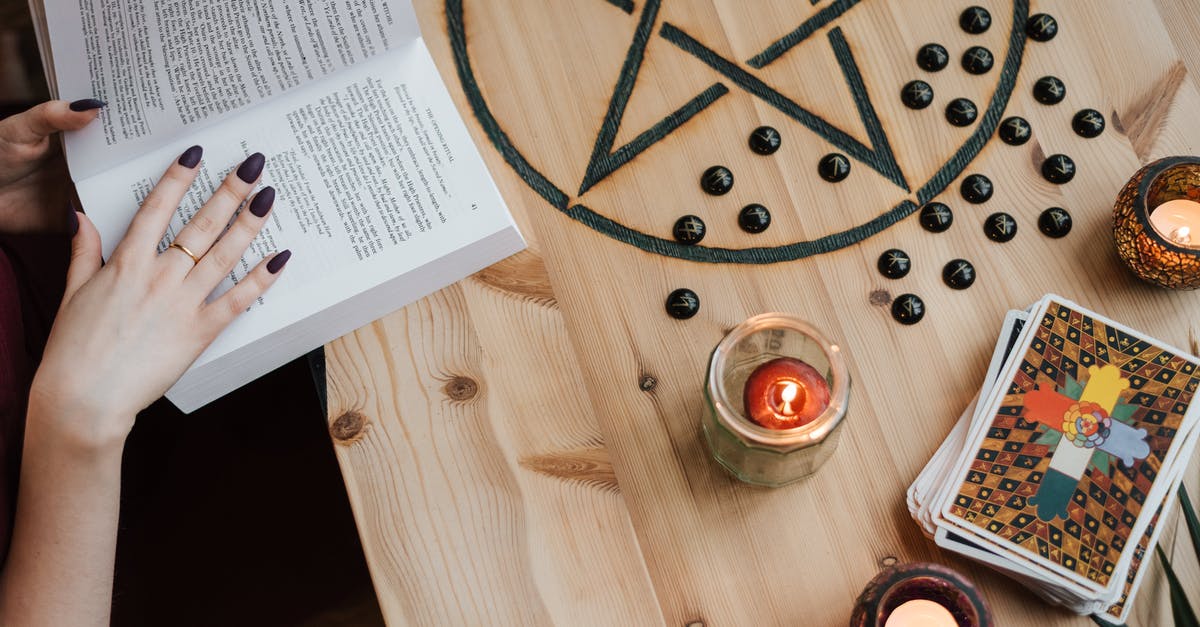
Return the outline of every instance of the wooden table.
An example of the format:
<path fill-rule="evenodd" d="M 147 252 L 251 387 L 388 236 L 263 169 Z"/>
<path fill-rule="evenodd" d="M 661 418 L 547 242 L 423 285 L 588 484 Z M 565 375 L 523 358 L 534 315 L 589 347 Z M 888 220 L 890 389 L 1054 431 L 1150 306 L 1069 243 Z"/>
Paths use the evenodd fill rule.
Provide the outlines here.
<path fill-rule="evenodd" d="M 384 615 L 391 624 L 730 625 L 844 625 L 857 593 L 885 562 L 929 560 L 950 564 L 980 583 L 1001 625 L 1081 625 L 1089 621 L 1035 600 L 1017 584 L 927 542 L 906 512 L 903 493 L 977 389 L 1004 312 L 1055 291 L 1167 341 L 1200 352 L 1200 293 L 1165 292 L 1134 281 L 1114 256 L 1109 229 L 1112 199 L 1138 165 L 1163 155 L 1200 153 L 1200 95 L 1187 70 L 1200 70 L 1200 21 L 1181 0 L 1088 2 L 1036 0 L 1028 12 L 1051 12 L 1062 26 L 1054 41 L 1024 42 L 1004 115 L 1022 115 L 1034 128 L 1034 140 L 1018 148 L 990 139 L 962 171 L 987 173 L 997 188 L 989 203 L 973 207 L 959 197 L 957 177 L 925 186 L 956 211 L 954 229 L 930 235 L 911 216 L 863 241 L 822 254 L 764 265 L 695 262 L 667 244 L 675 218 L 692 212 L 710 227 L 703 245 L 715 248 L 775 247 L 843 231 L 922 198 L 922 187 L 989 117 L 961 130 L 947 125 L 942 110 L 951 97 L 968 96 L 984 110 L 1001 89 L 1014 52 L 1010 34 L 1025 1 L 980 0 L 995 22 L 984 35 L 969 35 L 958 28 L 959 6 L 933 0 L 874 1 L 594 0 L 421 0 L 416 3 L 427 42 L 507 202 L 530 242 L 529 250 L 326 346 L 330 427 Z M 711 461 L 699 434 L 704 369 L 711 349 L 728 329 L 750 315 L 776 310 L 798 314 L 840 341 L 849 353 L 854 386 L 848 422 L 837 453 L 812 479 L 773 491 L 739 484 Z M 1161 540 L 1196 602 L 1200 602 L 1200 574 L 1180 518 L 1173 515 Z M 1153 562 L 1130 625 L 1163 625 L 1171 621 L 1165 579 Z M 759 70 L 745 62 L 812 15 L 836 16 Z M 909 191 L 902 188 L 854 98 L 847 49 Z M 599 133 L 619 81 L 640 48 L 639 31 L 646 47 L 615 135 Z M 1041 159 L 1056 151 L 1074 156 L 1080 173 L 1069 185 L 1052 186 L 1037 174 Z M 957 293 L 940 283 L 941 266 L 957 256 L 973 260 L 981 276 L 973 288 Z M 1076 221 L 1070 236 L 1054 241 L 1036 232 L 1037 214 L 1052 204 L 1068 208 Z M 922 295 L 929 314 L 912 328 L 892 321 L 887 303 L 902 291 Z M 1021 230 L 1010 244 L 990 243 L 979 228 L 986 214 L 1003 209 L 1015 215 Z M 685 285 L 701 295 L 700 315 L 681 322 L 664 315 L 665 295 Z M 718 162 L 732 168 L 737 182 L 728 196 L 706 196 L 697 185 L 701 170 Z M 750 201 L 770 206 L 775 220 L 767 232 L 750 236 L 736 228 L 737 210 Z M 913 254 L 914 272 L 893 282 L 874 271 L 876 257 L 893 246 Z M 852 156 L 851 178 L 833 185 L 814 175 L 819 157 L 834 150 Z M 934 85 L 935 105 L 916 112 L 900 105 L 899 88 L 915 77 Z M 1109 128 L 1095 140 L 1076 137 L 1069 121 L 1084 106 L 1103 111 Z M 761 123 L 781 130 L 784 148 L 768 158 L 750 152 L 745 139 Z M 957 67 L 961 50 L 976 43 L 995 52 L 995 69 L 975 77 Z M 951 50 L 950 68 L 934 74 L 916 68 L 914 52 L 931 40 Z M 1056 107 L 1035 103 L 1030 88 L 1045 73 L 1068 84 L 1068 98 Z M 459 44 L 495 127 L 468 101 L 451 44 Z M 759 256 L 798 256 L 796 246 Z M 1200 495 L 1195 464 L 1186 484 Z"/>

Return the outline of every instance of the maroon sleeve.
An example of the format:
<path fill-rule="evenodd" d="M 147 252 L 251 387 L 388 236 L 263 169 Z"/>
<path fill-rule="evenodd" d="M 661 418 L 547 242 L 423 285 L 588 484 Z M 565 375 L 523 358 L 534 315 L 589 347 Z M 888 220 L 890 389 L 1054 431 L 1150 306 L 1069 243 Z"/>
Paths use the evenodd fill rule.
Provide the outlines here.
<path fill-rule="evenodd" d="M 30 375 L 27 350 L 26 350 L 18 284 L 8 255 L 0 247 L 0 565 L 7 554 L 11 534 L 23 437 L 25 403 Z"/>

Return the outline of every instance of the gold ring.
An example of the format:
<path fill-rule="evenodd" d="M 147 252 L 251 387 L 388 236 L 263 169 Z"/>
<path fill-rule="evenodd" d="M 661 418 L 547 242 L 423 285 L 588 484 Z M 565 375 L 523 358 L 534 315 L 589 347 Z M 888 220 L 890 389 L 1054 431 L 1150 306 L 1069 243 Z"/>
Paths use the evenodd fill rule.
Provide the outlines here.
<path fill-rule="evenodd" d="M 170 245 L 168 249 L 177 249 L 187 255 L 192 260 L 194 265 L 199 264 L 199 258 L 187 248 L 179 243 L 175 242 Z"/>

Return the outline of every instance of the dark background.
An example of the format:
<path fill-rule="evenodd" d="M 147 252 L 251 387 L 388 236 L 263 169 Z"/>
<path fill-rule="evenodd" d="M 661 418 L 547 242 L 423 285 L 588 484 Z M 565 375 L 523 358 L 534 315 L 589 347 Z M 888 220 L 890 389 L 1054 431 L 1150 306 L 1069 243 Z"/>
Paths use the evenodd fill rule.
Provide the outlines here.
<path fill-rule="evenodd" d="M 191 415 L 183 415 L 162 399 L 139 417 L 126 446 L 112 622 L 116 625 L 380 625 L 382 621 L 308 361 L 302 358 Z M 0 0 L 0 118 L 20 111 L 48 97 L 25 0 Z"/>

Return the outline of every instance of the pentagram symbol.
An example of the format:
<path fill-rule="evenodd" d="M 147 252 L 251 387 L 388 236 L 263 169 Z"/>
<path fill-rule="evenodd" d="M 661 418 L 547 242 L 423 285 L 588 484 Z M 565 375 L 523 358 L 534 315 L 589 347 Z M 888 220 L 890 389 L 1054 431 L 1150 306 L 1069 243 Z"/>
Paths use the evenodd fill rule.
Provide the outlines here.
<path fill-rule="evenodd" d="M 897 161 L 889 131 L 877 110 L 877 99 L 897 92 L 868 85 L 860 66 L 859 48 L 869 35 L 842 18 L 852 11 L 870 11 L 860 0 L 834 0 L 820 4 L 773 40 L 762 41 L 758 53 L 738 60 L 726 39 L 706 35 L 690 22 L 676 21 L 663 7 L 678 11 L 687 4 L 679 0 L 593 0 L 598 6 L 621 9 L 633 28 L 619 71 L 614 77 L 578 76 L 578 80 L 598 80 L 613 85 L 606 109 L 596 120 L 596 131 L 581 179 L 565 180 L 560 169 L 554 180 L 541 172 L 518 146 L 537 151 L 539 142 L 529 137 L 555 137 L 555 132 L 539 133 L 540 120 L 521 122 L 522 137 L 511 136 L 505 120 L 496 118 L 472 66 L 472 55 L 487 54 L 469 45 L 465 2 L 482 0 L 445 0 L 446 28 L 459 79 L 475 117 L 498 152 L 528 186 L 559 211 L 602 234 L 654 254 L 710 263 L 770 263 L 799 259 L 849 246 L 889 228 L 933 199 L 955 181 L 994 134 L 1013 90 L 1025 47 L 1024 29 L 1029 13 L 1029 0 L 1011 0 L 1011 24 L 1001 71 L 992 91 L 976 104 L 961 104 L 977 116 L 964 137 L 930 172 L 906 172 Z M 589 193 L 599 185 L 626 185 L 629 177 L 614 177 L 615 172 L 655 158 L 647 154 L 685 126 L 704 124 L 715 104 L 734 97 L 749 98 L 792 124 L 791 130 L 774 122 L 784 136 L 793 131 L 814 134 L 855 170 L 893 189 L 889 204 L 813 238 L 780 245 L 739 248 L 680 243 L 669 236 L 670 227 L 656 234 L 628 226 L 612 216 L 623 214 L 617 207 L 605 207 L 620 190 Z M 648 54 L 659 55 L 664 49 L 689 61 L 688 75 L 704 77 L 697 93 L 670 104 L 676 107 L 645 127 L 622 130 L 633 94 L 641 88 L 656 89 L 656 84 L 638 82 Z M 841 88 L 850 94 L 848 109 L 852 122 L 857 117 L 857 130 L 842 128 L 843 117 L 823 115 L 811 108 L 809 90 L 828 87 L 805 85 L 794 93 L 785 93 L 768 82 L 766 68 L 787 56 L 790 64 L 813 54 L 820 49 L 840 76 Z M 580 38 L 565 32 L 540 35 L 562 38 L 562 46 L 575 46 Z M 713 163 L 696 164 L 697 173 Z M 480 21 L 474 28 L 487 30 L 487 24 Z M 619 132 L 631 138 L 617 142 Z M 493 77 L 487 84 L 503 83 Z"/>

